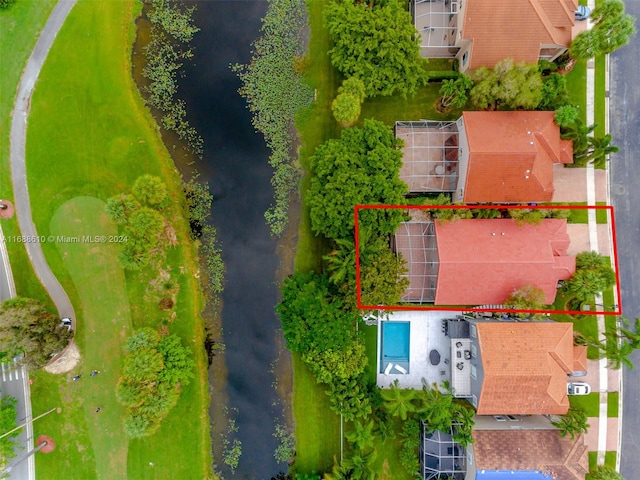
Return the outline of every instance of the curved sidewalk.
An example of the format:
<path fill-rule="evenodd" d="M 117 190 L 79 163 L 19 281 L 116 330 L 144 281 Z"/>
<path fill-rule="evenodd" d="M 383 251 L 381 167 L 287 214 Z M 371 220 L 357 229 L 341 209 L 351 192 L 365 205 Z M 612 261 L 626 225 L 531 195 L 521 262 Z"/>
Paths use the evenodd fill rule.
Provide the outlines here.
<path fill-rule="evenodd" d="M 67 16 L 77 0 L 60 0 L 55 7 L 39 37 L 20 80 L 12 117 L 10 136 L 10 155 L 11 175 L 14 191 L 14 203 L 20 229 L 23 236 L 37 237 L 37 232 L 32 220 L 31 209 L 27 183 L 25 153 L 27 122 L 32 94 L 43 64 L 56 37 Z M 40 243 L 30 243 L 24 242 L 25 246 L 35 273 L 49 294 L 56 307 L 61 318 L 66 317 L 71 318 L 75 330 L 75 317 L 73 307 L 66 293 L 46 262 Z"/>

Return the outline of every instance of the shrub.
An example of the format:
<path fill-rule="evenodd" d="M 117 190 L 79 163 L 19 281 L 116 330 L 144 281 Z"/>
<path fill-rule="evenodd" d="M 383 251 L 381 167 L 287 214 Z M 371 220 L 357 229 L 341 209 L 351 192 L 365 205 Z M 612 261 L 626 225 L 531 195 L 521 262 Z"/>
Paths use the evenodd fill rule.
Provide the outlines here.
<path fill-rule="evenodd" d="M 360 115 L 361 106 L 358 98 L 351 94 L 347 93 L 341 93 L 333 100 L 331 107 L 334 117 L 338 123 L 345 127 L 351 126 L 352 124 L 356 122 Z"/>

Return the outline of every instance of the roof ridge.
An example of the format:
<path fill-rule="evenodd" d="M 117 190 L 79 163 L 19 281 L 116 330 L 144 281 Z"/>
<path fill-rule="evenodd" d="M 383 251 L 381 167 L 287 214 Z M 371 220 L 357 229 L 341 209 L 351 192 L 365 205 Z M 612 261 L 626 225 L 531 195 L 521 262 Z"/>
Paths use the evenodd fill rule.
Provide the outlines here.
<path fill-rule="evenodd" d="M 543 27 L 547 32 L 549 36 L 555 43 L 559 45 L 561 44 L 557 38 L 553 29 L 558 28 L 553 26 L 553 24 L 550 19 L 546 12 L 538 0 L 529 0 L 530 4 L 538 16 L 538 17 L 541 22 Z"/>

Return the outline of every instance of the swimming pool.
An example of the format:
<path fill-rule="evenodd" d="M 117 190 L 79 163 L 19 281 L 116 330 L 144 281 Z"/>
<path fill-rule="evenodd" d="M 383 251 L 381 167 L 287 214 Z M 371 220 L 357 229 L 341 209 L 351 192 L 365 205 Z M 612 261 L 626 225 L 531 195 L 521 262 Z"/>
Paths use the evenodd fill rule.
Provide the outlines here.
<path fill-rule="evenodd" d="M 381 322 L 382 333 L 381 337 L 380 362 L 380 373 L 393 374 L 404 374 L 409 373 L 410 335 L 410 322 L 386 322 Z"/>

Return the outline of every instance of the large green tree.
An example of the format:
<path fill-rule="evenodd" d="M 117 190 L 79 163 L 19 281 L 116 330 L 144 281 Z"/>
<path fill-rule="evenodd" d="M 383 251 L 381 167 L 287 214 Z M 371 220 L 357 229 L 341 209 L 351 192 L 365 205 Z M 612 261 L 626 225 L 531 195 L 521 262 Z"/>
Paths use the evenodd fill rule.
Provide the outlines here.
<path fill-rule="evenodd" d="M 610 264 L 609 259 L 594 251 L 580 252 L 576 257 L 576 273 L 565 284 L 565 291 L 569 294 L 581 300 L 588 300 L 594 295 L 601 292 L 614 285 L 616 280 L 615 273 Z"/>
<path fill-rule="evenodd" d="M 306 200 L 310 209 L 311 223 L 313 232 L 333 239 L 354 237 L 354 206 L 363 204 L 398 205 L 405 203 L 404 195 L 408 189 L 407 185 L 399 179 L 399 173 L 402 163 L 401 140 L 396 139 L 391 129 L 378 120 L 365 120 L 363 128 L 353 127 L 342 131 L 341 139 L 331 139 L 319 146 L 311 159 L 311 167 L 315 175 L 312 180 Z M 397 209 L 364 209 L 360 211 L 360 224 L 381 235 L 394 233 L 402 220 L 402 211 Z"/>
<path fill-rule="evenodd" d="M 24 298 L 15 298 L 5 301 L 0 307 L 0 351 L 5 352 L 8 358 L 20 355 L 23 363 L 32 368 L 39 368 L 45 365 L 54 355 L 62 350 L 68 343 L 74 334 L 61 324 L 60 318 L 49 313 L 42 304 L 35 300 Z"/>
<path fill-rule="evenodd" d="M 188 384 L 193 375 L 194 363 L 189 349 L 182 345 L 180 338 L 174 335 L 162 335 L 148 327 L 137 331 L 127 339 L 127 353 L 123 359 L 122 372 L 116 390 L 116 396 L 119 402 L 126 407 L 124 422 L 125 433 L 133 439 L 154 434 L 160 426 L 161 422 L 176 404 L 180 395 L 180 387 Z"/>
<path fill-rule="evenodd" d="M 517 63 L 510 59 L 505 59 L 494 66 L 493 70 L 483 67 L 479 68 L 475 71 L 474 78 L 475 85 L 471 90 L 471 99 L 476 108 L 491 110 L 511 110 L 520 109 L 531 110 L 537 107 L 542 99 L 542 90 L 543 84 L 541 75 L 536 64 Z"/>
<path fill-rule="evenodd" d="M 569 52 L 572 57 L 579 59 L 589 59 L 604 54 L 610 53 L 628 43 L 630 36 L 636 32 L 634 17 L 625 13 L 624 3 L 620 0 L 607 0 L 596 7 L 591 14 L 591 19 L 593 23 L 593 27 L 578 34 L 571 44 Z"/>
<path fill-rule="evenodd" d="M 283 331 L 287 344 L 287 348 L 293 352 L 303 352 L 333 350 L 344 350 L 354 341 L 356 333 L 356 324 L 359 317 L 344 310 L 339 296 L 333 295 L 330 289 L 330 284 L 326 276 L 313 273 L 297 273 L 285 280 L 282 290 L 282 301 L 276 306 L 276 311 L 280 316 Z"/>
<path fill-rule="evenodd" d="M 333 0 L 325 9 L 325 23 L 334 46 L 329 52 L 332 64 L 346 77 L 357 77 L 364 82 L 367 97 L 399 93 L 405 96 L 414 93 L 419 86 L 426 84 L 427 76 L 423 66 L 426 62 L 419 54 L 419 37 L 405 3 L 398 0 L 376 0 L 369 2 L 354 0 Z"/>

